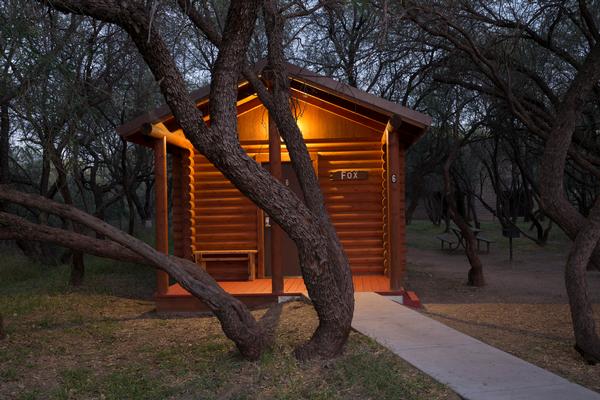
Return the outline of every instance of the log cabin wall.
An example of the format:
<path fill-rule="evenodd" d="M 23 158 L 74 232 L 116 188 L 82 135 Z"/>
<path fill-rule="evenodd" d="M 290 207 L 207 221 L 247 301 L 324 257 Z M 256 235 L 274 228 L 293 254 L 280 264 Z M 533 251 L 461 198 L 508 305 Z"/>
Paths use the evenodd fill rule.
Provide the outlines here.
<path fill-rule="evenodd" d="M 193 182 L 194 168 L 194 161 L 190 150 L 176 148 L 171 151 L 172 190 L 171 203 L 172 214 L 171 220 L 173 247 L 173 253 L 175 256 L 192 259 L 193 250 L 195 247 L 195 227 Z"/>
<path fill-rule="evenodd" d="M 248 199 L 244 196 L 202 155 L 194 153 L 194 183 L 195 244 L 195 251 L 234 250 L 258 250 L 257 219 L 257 207 Z M 207 271 L 217 279 L 226 280 L 244 280 L 248 278 L 247 265 L 239 261 L 207 263 Z"/>
<path fill-rule="evenodd" d="M 301 129 L 318 174 L 328 210 L 348 256 L 353 274 L 382 274 L 384 270 L 384 190 L 384 156 L 381 137 L 386 126 L 374 124 L 370 126 L 352 121 L 305 101 L 297 101 L 294 108 Z M 241 194 L 221 173 L 200 154 L 194 153 L 193 158 L 193 186 L 194 244 L 186 245 L 191 250 L 258 250 L 258 272 L 264 271 L 261 214 L 255 205 Z M 241 142 L 248 154 L 260 161 L 268 161 L 268 113 L 261 105 L 238 115 L 238 128 Z M 221 263 L 207 263 L 207 269 L 216 279 L 229 280 L 247 280 L 247 266 L 242 262 Z M 338 170 L 355 170 L 368 172 L 367 180 L 330 181 L 330 173 Z M 282 162 L 289 161 L 289 155 L 282 144 Z M 174 217 L 174 226 L 184 223 Z"/>
<path fill-rule="evenodd" d="M 375 140 L 356 141 L 345 143 L 343 149 L 338 148 L 327 151 L 320 151 L 318 160 L 320 184 L 324 194 L 326 204 L 332 220 L 349 259 L 353 274 L 382 274 L 384 266 L 384 247 L 383 242 L 382 177 L 383 167 L 380 137 Z M 359 170 L 368 172 L 368 179 L 355 181 L 333 181 L 328 178 L 331 171 L 340 170 Z"/>

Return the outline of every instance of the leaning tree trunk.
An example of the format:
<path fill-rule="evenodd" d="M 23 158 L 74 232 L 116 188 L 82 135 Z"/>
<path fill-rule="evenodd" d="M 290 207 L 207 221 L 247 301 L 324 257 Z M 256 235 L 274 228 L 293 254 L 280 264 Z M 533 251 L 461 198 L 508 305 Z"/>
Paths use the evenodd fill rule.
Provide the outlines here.
<path fill-rule="evenodd" d="M 304 234 L 309 236 L 295 236 L 293 230 L 288 230 L 285 225 L 280 224 L 296 244 L 299 251 L 301 269 L 308 292 L 319 317 L 319 326 L 308 343 L 298 347 L 295 353 L 298 358 L 303 359 L 317 356 L 330 357 L 337 355 L 341 352 L 349 334 L 353 311 L 353 290 L 351 274 L 347 259 L 325 208 L 322 193 L 307 149 L 295 120 L 290 111 L 289 84 L 283 61 L 283 29 L 285 21 L 277 11 L 275 2 L 267 0 L 264 4 L 265 25 L 268 38 L 268 49 L 269 73 L 263 71 L 263 76 L 270 80 L 270 91 L 257 77 L 251 68 L 245 66 L 244 74 L 251 83 L 276 124 L 289 152 L 293 167 L 303 192 L 306 205 L 317 222 L 315 229 Z M 211 28 L 187 0 L 179 0 L 180 7 L 197 27 L 204 31 L 215 45 L 220 45 L 222 40 L 218 32 Z"/>
<path fill-rule="evenodd" d="M 587 362 L 594 364 L 600 362 L 600 339 L 597 333 L 593 312 L 592 304 L 589 298 L 586 274 L 586 268 L 593 252 L 600 240 L 600 198 L 597 204 L 590 213 L 589 224 L 580 231 L 570 251 L 565 272 L 565 279 L 576 343 L 575 347 Z"/>
<path fill-rule="evenodd" d="M 270 80 L 270 91 L 250 67 L 244 67 L 243 73 L 257 92 L 259 97 L 269 112 L 286 144 L 294 170 L 301 186 L 307 206 L 317 223 L 315 229 L 298 236 L 275 218 L 296 244 L 299 251 L 301 269 L 308 292 L 319 317 L 319 326 L 308 343 L 298 347 L 295 353 L 298 358 L 304 359 L 316 356 L 331 357 L 340 354 L 349 335 L 354 305 L 352 277 L 347 259 L 325 207 L 318 180 L 301 133 L 290 110 L 289 83 L 283 60 L 283 31 L 285 20 L 278 14 L 276 1 L 266 1 L 263 8 L 268 39 L 268 50 L 269 72 L 263 71 L 263 76 Z M 202 30 L 213 43 L 218 46 L 223 42 L 220 35 L 195 9 L 189 0 L 178 0 L 180 7 L 197 27 Z"/>
<path fill-rule="evenodd" d="M 73 231 L 55 228 L 45 225 L 34 224 L 20 217 L 11 214 L 0 212 L 0 239 L 22 239 L 52 243 L 69 248 L 76 252 L 86 253 L 119 260 L 131 261 L 162 270 L 168 273 L 184 288 L 204 302 L 219 320 L 226 336 L 234 342 L 242 355 L 248 359 L 254 360 L 258 358 L 267 345 L 264 329 L 254 318 L 247 308 L 237 299 L 223 290 L 208 273 L 189 260 L 167 255 L 156 250 L 144 242 L 72 206 L 55 202 L 40 196 L 15 191 L 6 186 L 0 186 L 0 200 L 31 208 L 35 208 L 60 217 L 99 233 L 109 240 L 102 240 Z"/>
<path fill-rule="evenodd" d="M 593 315 L 590 311 L 592 307 L 588 293 L 584 262 L 588 261 L 598 253 L 598 239 L 594 240 L 598 222 L 597 210 L 586 220 L 567 199 L 564 188 L 564 179 L 566 162 L 574 131 L 581 117 L 585 102 L 600 79 L 600 43 L 596 43 L 580 68 L 557 109 L 557 114 L 545 144 L 540 170 L 540 189 L 542 209 L 566 231 L 570 237 L 574 237 L 574 242 L 566 268 L 565 279 L 570 304 L 577 347 L 586 359 L 599 361 L 600 351 L 600 340 L 595 329 L 591 329 L 594 325 Z M 595 208 L 600 207 L 597 198 Z"/>
<path fill-rule="evenodd" d="M 476 228 L 480 228 L 480 224 L 479 217 L 477 213 L 477 208 L 475 203 L 475 199 L 471 192 L 467 194 L 468 198 L 468 209 L 470 210 L 472 223 Z"/>
<path fill-rule="evenodd" d="M 485 281 L 483 271 L 483 266 L 476 250 L 476 239 L 474 234 L 463 217 L 458 211 L 455 193 L 450 172 L 451 167 L 458 155 L 460 148 L 460 144 L 456 143 L 450 151 L 443 168 L 443 172 L 445 196 L 449 216 L 459 228 L 465 240 L 465 252 L 471 267 L 468 273 L 468 277 L 467 284 L 471 286 L 481 287 L 485 285 Z"/>
<path fill-rule="evenodd" d="M 340 353 L 349 334 L 353 310 L 353 292 L 351 276 L 347 260 L 335 232 L 314 206 L 326 210 L 323 202 L 308 207 L 286 187 L 275 179 L 242 149 L 237 132 L 237 100 L 239 76 L 245 63 L 246 52 L 256 21 L 260 0 L 243 1 L 239 0 L 231 2 L 219 48 L 219 54 L 214 67 L 210 90 L 211 118 L 210 127 L 203 123 L 203 116 L 189 96 L 184 82 L 167 47 L 149 18 L 146 10 L 139 3 L 110 0 L 39 0 L 43 3 L 67 12 L 74 12 L 117 24 L 128 32 L 159 84 L 162 93 L 175 118 L 195 148 L 211 162 L 245 195 L 267 213 L 282 227 L 298 247 L 302 271 L 308 291 L 319 317 L 319 327 L 309 342 L 296 353 L 301 358 L 316 356 L 330 357 Z M 298 158 L 290 151 L 295 170 L 307 170 L 299 161 L 309 158 L 304 145 L 305 158 Z M 303 190 L 310 197 L 309 186 L 303 186 Z M 316 177 L 311 185 L 318 190 Z"/>
<path fill-rule="evenodd" d="M 353 285 L 350 267 L 336 231 L 329 217 L 316 173 L 301 132 L 290 110 L 291 103 L 289 81 L 284 61 L 284 34 L 285 18 L 278 11 L 278 1 L 268 0 L 263 3 L 263 12 L 268 42 L 268 68 L 267 79 L 272 77 L 271 92 L 253 76 L 250 80 L 275 122 L 285 142 L 308 208 L 317 219 L 320 231 L 315 237 L 325 248 L 327 261 L 313 258 L 314 250 L 305 247 L 301 241 L 296 241 L 299 250 L 303 277 L 319 318 L 319 325 L 309 342 L 297 348 L 295 352 L 298 359 L 305 359 L 317 356 L 332 357 L 341 353 L 349 335 L 354 307 Z"/>

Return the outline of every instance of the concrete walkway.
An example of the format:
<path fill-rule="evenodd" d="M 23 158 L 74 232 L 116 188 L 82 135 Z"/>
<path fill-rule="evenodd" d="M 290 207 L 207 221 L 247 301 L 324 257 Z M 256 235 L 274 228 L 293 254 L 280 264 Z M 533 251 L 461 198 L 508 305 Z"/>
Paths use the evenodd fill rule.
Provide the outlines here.
<path fill-rule="evenodd" d="M 440 382 L 447 385 L 465 399 L 480 400 L 518 400 L 576 400 L 581 399 L 600 400 L 600 394 L 568 381 L 554 374 L 457 331 L 385 297 L 372 293 L 356 293 L 355 313 L 352 325 L 354 329 L 372 338 L 411 364 Z"/>

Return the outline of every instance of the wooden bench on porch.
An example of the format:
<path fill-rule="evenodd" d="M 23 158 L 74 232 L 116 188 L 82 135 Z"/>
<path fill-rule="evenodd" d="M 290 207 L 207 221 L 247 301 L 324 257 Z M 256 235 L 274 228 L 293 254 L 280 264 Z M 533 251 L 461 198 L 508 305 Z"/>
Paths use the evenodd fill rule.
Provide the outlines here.
<path fill-rule="evenodd" d="M 220 263 L 243 262 L 247 262 L 247 280 L 255 280 L 256 260 L 257 250 L 203 250 L 199 251 L 194 251 L 194 261 L 207 271 L 207 263 Z"/>

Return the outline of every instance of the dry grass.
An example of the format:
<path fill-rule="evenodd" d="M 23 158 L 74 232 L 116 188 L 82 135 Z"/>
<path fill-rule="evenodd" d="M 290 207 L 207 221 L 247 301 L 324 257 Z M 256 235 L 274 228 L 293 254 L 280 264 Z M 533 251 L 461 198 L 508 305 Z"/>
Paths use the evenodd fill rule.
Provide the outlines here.
<path fill-rule="evenodd" d="M 256 362 L 242 361 L 231 342 L 225 338 L 215 317 L 160 318 L 152 312 L 153 304 L 144 297 L 149 291 L 136 282 L 152 282 L 152 275 L 142 270 L 129 275 L 119 272 L 122 266 L 112 267 L 99 263 L 90 268 L 87 287 L 71 292 L 62 282 L 67 276 L 64 268 L 49 272 L 33 272 L 24 280 L 3 280 L 10 269 L 0 266 L 0 309 L 4 313 L 9 337 L 0 343 L 0 399 L 299 399 L 459 399 L 454 393 L 404 362 L 379 345 L 357 333 L 352 334 L 345 354 L 336 360 L 299 363 L 292 357 L 292 349 L 310 336 L 318 321 L 311 306 L 303 303 L 289 303 L 283 309 L 274 348 Z M 130 296 L 132 291 L 140 291 L 136 297 Z M 128 291 L 127 281 L 135 288 Z"/>
<path fill-rule="evenodd" d="M 427 304 L 426 314 L 449 326 L 489 344 L 596 391 L 600 391 L 600 366 L 587 365 L 573 348 L 573 334 L 568 305 L 562 304 Z M 595 318 L 600 321 L 600 304 L 595 309 Z"/>
<path fill-rule="evenodd" d="M 525 238 L 515 239 L 515 258 L 513 263 L 508 261 L 506 238 L 502 238 L 498 224 L 494 221 L 483 224 L 485 236 L 495 240 L 489 254 L 480 254 L 484 267 L 486 287 L 477 288 L 466 286 L 466 279 L 469 265 L 463 251 L 441 252 L 434 236 L 441 228 L 433 227 L 428 221 L 418 221 L 407 227 L 408 242 L 413 246 L 409 251 L 407 286 L 416 291 L 426 307 L 426 314 L 449 326 L 600 393 L 600 365 L 592 366 L 587 364 L 573 348 L 574 340 L 564 280 L 566 254 L 570 248 L 570 242 L 560 230 L 554 227 L 547 246 L 540 247 Z M 600 329 L 600 272 L 588 272 L 587 280 L 590 299 L 595 304 L 595 318 Z"/>

